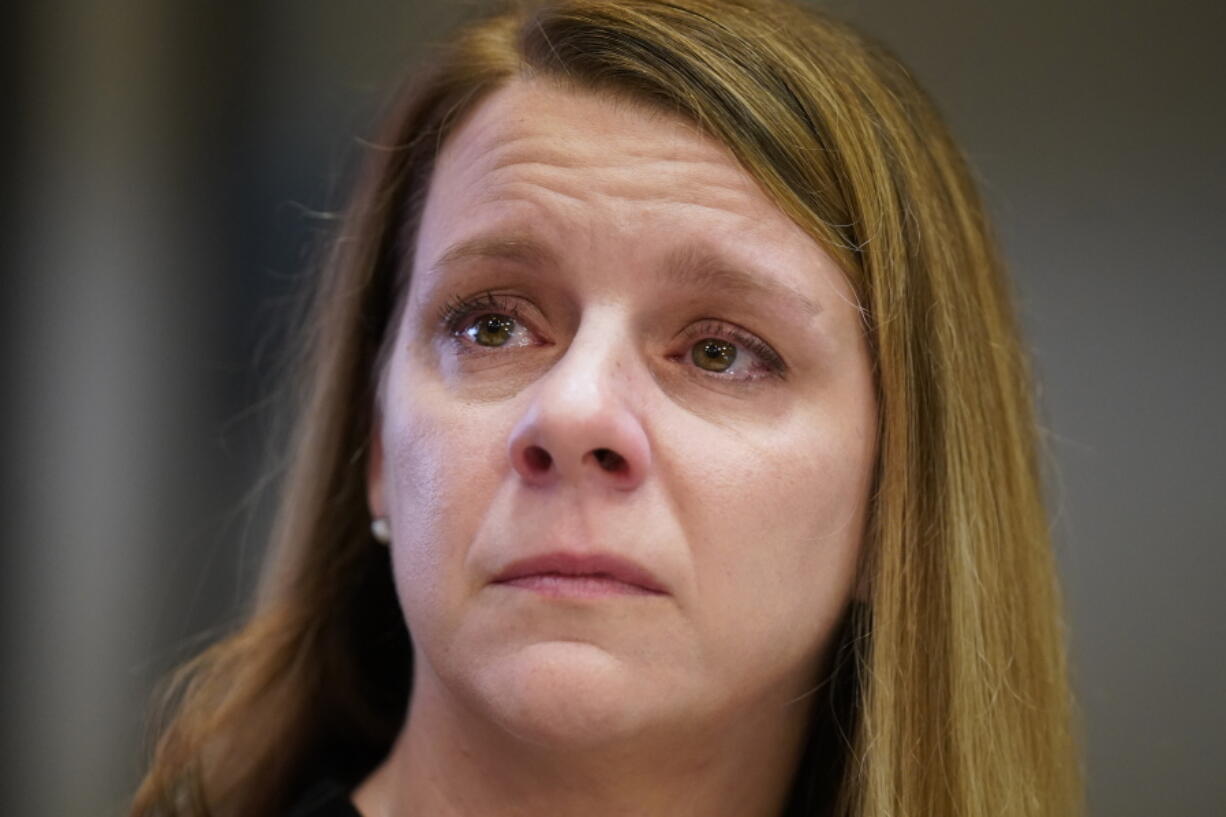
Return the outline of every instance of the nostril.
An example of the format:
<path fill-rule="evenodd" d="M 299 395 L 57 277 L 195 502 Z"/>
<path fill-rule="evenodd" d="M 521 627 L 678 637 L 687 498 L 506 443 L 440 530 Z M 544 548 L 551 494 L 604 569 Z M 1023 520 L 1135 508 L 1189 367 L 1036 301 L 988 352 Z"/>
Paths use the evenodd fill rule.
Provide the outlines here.
<path fill-rule="evenodd" d="M 600 448 L 593 452 L 595 457 L 602 468 L 607 471 L 617 471 L 623 468 L 625 462 L 624 458 L 612 450 L 605 448 Z"/>
<path fill-rule="evenodd" d="M 539 446 L 529 446 L 524 453 L 524 457 L 529 467 L 535 471 L 543 471 L 548 470 L 552 463 L 552 459 L 549 453 Z"/>

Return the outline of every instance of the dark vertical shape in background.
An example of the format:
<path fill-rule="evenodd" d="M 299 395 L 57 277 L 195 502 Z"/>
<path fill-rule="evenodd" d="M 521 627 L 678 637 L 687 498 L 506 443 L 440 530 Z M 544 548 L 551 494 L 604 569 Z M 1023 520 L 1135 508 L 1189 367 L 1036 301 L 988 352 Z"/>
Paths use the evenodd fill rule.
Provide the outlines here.
<path fill-rule="evenodd" d="M 59 815 L 117 813 L 138 769 L 141 714 L 153 679 L 184 654 L 186 638 L 223 621 L 235 602 L 237 526 L 224 521 L 251 472 L 251 452 L 223 450 L 222 425 L 238 408 L 250 354 L 224 325 L 250 301 L 242 290 L 255 268 L 234 239 L 236 211 L 220 206 L 219 169 L 233 163 L 250 120 L 232 102 L 246 88 L 237 73 L 258 44 L 240 6 L 119 1 L 26 4 L 21 56 L 23 149 L 16 167 L 21 199 L 15 248 L 20 273 L 11 302 L 13 342 L 5 347 L 14 437 L 5 469 L 15 488 L 7 494 L 4 655 L 6 677 L 2 805 L 11 813 Z"/>
<path fill-rule="evenodd" d="M 246 501 L 258 479 L 271 426 L 259 405 L 280 373 L 280 331 L 330 222 L 319 214 L 338 209 L 369 118 L 411 57 L 466 11 L 467 4 L 265 0 L 249 3 L 53 0 L 11 4 L 5 36 L 15 123 L 5 134 L 6 269 L 0 286 L 5 384 L 0 520 L 0 812 L 53 817 L 119 814 L 139 772 L 141 724 L 153 680 L 233 621 L 256 575 L 268 510 L 267 494 Z M 1226 304 L 1226 150 L 1222 6 L 1203 0 L 1167 3 L 833 0 L 825 5 L 895 48 L 937 99 L 977 171 L 1008 253 L 1041 384 L 1041 405 L 1052 457 L 1051 501 L 1070 608 L 1075 678 L 1087 719 L 1091 809 L 1093 815 L 1218 814 L 1226 804 L 1221 762 L 1226 753 L 1226 593 L 1226 527 L 1219 512 L 1226 457 L 1226 323 L 1218 314 Z"/>

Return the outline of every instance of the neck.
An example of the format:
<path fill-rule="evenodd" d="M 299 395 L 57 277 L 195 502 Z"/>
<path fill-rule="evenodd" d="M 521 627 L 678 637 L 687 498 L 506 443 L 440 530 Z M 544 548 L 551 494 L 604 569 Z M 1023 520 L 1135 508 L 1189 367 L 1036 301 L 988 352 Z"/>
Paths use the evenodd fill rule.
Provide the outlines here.
<path fill-rule="evenodd" d="M 576 747 L 544 746 L 521 739 L 477 716 L 446 695 L 434 679 L 424 672 L 415 689 L 407 721 L 386 761 L 356 790 L 353 801 L 364 817 L 504 817 L 542 814 L 591 817 L 670 814 L 679 817 L 775 817 L 782 813 L 808 724 L 808 705 L 804 702 L 770 706 L 765 715 L 680 734 L 672 729 L 668 738 L 644 738 L 607 745 Z"/>

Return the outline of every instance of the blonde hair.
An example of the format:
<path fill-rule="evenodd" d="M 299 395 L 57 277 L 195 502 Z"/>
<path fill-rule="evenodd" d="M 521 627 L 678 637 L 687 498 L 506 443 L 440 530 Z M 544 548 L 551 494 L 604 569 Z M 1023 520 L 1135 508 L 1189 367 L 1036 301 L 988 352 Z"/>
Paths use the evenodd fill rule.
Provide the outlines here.
<path fill-rule="evenodd" d="M 558 0 L 518 5 L 463 28 L 400 99 L 368 161 L 315 298 L 303 364 L 306 388 L 262 593 L 247 623 L 181 671 L 170 699 L 176 703 L 134 807 L 133 815 L 268 815 L 282 810 L 295 787 L 321 771 L 327 755 L 349 758 L 355 782 L 386 754 L 402 722 L 412 682 L 410 641 L 392 586 L 387 555 L 370 540 L 364 487 L 365 455 L 381 348 L 408 276 L 415 226 L 437 151 L 457 122 L 492 90 L 520 76 L 544 77 L 598 93 L 617 93 L 686 117 L 727 145 L 773 200 L 837 260 L 859 298 L 874 363 L 880 414 L 879 454 L 862 567 L 869 600 L 849 611 L 826 705 L 819 707 L 788 813 L 856 815 L 1061 815 L 1081 812 L 1081 783 L 1055 574 L 1042 495 L 1029 374 L 1001 262 L 968 171 L 932 104 L 891 54 L 827 18 L 775 0 Z"/>

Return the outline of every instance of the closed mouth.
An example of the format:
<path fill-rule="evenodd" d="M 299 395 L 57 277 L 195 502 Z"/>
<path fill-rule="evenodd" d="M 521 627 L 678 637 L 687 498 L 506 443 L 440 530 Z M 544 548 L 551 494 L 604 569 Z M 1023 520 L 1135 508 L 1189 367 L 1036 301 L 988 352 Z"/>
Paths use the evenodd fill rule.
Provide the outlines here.
<path fill-rule="evenodd" d="M 493 583 L 509 585 L 554 594 L 600 595 L 617 594 L 640 595 L 659 595 L 668 593 L 667 588 L 646 569 L 627 559 L 609 554 L 593 553 L 556 552 L 515 561 L 494 577 Z"/>

